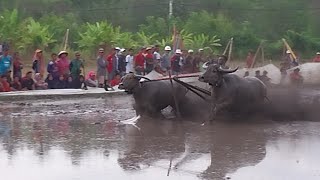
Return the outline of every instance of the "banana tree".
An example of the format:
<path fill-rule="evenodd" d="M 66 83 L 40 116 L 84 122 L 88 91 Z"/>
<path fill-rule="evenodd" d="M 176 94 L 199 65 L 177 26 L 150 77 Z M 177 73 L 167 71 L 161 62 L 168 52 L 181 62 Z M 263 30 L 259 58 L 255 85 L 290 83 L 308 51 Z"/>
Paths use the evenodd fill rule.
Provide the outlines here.
<path fill-rule="evenodd" d="M 24 27 L 23 29 L 22 27 L 22 32 L 25 32 L 19 37 L 21 38 L 19 42 L 18 43 L 18 48 L 24 50 L 33 50 L 39 48 L 44 49 L 48 47 L 52 44 L 56 42 L 57 41 L 53 39 L 54 34 L 50 33 L 48 30 L 49 27 L 46 25 L 42 25 L 38 22 L 31 18 L 29 18 L 23 23 Z"/>
<path fill-rule="evenodd" d="M 0 41 L 7 41 L 11 46 L 15 44 L 14 43 L 18 41 L 20 32 L 20 23 L 18 11 L 15 9 L 12 11 L 5 10 L 0 16 Z"/>
<path fill-rule="evenodd" d="M 143 46 L 145 46 L 150 45 L 155 43 L 156 42 L 155 38 L 159 35 L 157 33 L 149 35 L 146 35 L 145 32 L 141 31 L 142 32 L 138 32 L 136 35 L 136 37 L 135 37 L 138 43 L 138 45 Z"/>
<path fill-rule="evenodd" d="M 186 47 L 187 47 L 191 49 L 195 49 L 200 48 L 210 49 L 212 51 L 216 48 L 221 46 L 220 41 L 221 40 L 216 37 L 218 36 L 213 36 L 211 37 L 207 35 L 201 34 L 200 35 L 196 35 L 192 37 L 192 39 L 188 42 L 186 43 L 185 41 Z"/>

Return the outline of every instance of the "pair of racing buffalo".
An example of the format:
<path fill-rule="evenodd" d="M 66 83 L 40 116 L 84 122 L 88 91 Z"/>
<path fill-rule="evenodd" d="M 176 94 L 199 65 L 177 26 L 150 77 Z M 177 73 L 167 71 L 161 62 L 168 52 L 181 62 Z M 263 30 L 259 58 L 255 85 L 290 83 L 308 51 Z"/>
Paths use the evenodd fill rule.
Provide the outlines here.
<path fill-rule="evenodd" d="M 174 82 L 172 87 L 169 80 L 157 81 L 150 81 L 150 79 L 130 73 L 123 77 L 118 89 L 123 89 L 128 93 L 132 94 L 135 101 L 135 108 L 137 115 L 144 115 L 153 117 L 161 115 L 161 111 L 170 105 L 175 112 L 176 110 L 176 104 L 174 98 L 174 94 L 182 116 L 190 116 L 194 115 L 192 110 L 197 109 L 202 111 L 200 114 L 211 120 L 215 119 L 218 113 L 225 111 L 230 112 L 246 112 L 254 111 L 259 105 L 264 103 L 267 95 L 266 87 L 264 83 L 255 77 L 249 77 L 243 78 L 233 74 L 239 68 L 233 69 L 224 69 L 221 65 L 214 63 L 207 63 L 203 66 L 207 69 L 199 78 L 199 82 L 194 83 L 198 86 L 207 87 L 203 85 L 210 85 L 206 88 L 211 94 L 206 96 L 206 100 L 195 98 L 196 95 L 191 92 L 184 86 L 178 83 Z M 146 80 L 141 82 L 141 79 L 145 79 Z"/>

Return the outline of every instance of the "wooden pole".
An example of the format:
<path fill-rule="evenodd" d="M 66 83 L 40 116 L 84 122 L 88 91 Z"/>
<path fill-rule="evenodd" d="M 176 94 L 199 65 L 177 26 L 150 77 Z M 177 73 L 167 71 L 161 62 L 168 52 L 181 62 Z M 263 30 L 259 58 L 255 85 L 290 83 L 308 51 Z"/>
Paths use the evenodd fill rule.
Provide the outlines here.
<path fill-rule="evenodd" d="M 265 64 L 265 57 L 264 50 L 264 46 L 262 45 L 261 49 L 262 57 L 262 62 L 264 66 Z"/>
<path fill-rule="evenodd" d="M 176 108 L 177 117 L 180 118 L 181 118 L 181 116 L 178 101 L 177 103 L 176 91 L 174 87 L 171 75 L 171 70 L 168 71 L 169 76 L 170 84 L 171 82 L 171 87 L 173 94 L 174 101 Z"/>
<path fill-rule="evenodd" d="M 230 62 L 232 53 L 233 45 L 233 37 L 232 39 L 231 37 L 229 50 L 227 62 Z"/>
<path fill-rule="evenodd" d="M 261 48 L 262 44 L 262 43 L 261 41 L 260 45 L 259 45 L 257 50 L 253 58 L 253 61 L 250 68 L 253 68 L 255 66 L 256 58 Z"/>
<path fill-rule="evenodd" d="M 289 50 L 291 54 L 291 55 L 294 59 L 295 60 L 296 60 L 296 56 L 287 42 L 283 37 L 282 42 L 283 40 L 285 47 L 286 45 L 287 50 Z"/>
<path fill-rule="evenodd" d="M 69 33 L 69 29 L 67 29 L 66 35 L 65 38 L 65 42 L 63 50 L 64 48 L 64 51 L 66 51 L 68 42 Z"/>
<path fill-rule="evenodd" d="M 227 44 L 223 53 L 223 55 L 226 55 L 227 51 L 228 50 L 230 46 L 231 40 L 229 40 Z"/>

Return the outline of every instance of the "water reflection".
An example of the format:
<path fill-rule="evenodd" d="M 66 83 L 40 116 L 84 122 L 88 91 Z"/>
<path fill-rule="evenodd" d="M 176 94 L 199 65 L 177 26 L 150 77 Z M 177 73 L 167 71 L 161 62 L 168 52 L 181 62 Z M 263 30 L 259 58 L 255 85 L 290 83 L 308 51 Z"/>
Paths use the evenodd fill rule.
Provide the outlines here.
<path fill-rule="evenodd" d="M 233 179 L 270 179 L 294 179 L 295 175 L 302 177 L 308 174 L 308 180 L 320 175 L 320 167 L 316 164 L 320 160 L 318 155 L 320 144 L 318 131 L 320 123 L 308 123 L 278 124 L 269 122 L 257 123 L 241 123 L 235 124 L 218 122 L 208 126 L 201 126 L 196 122 L 159 121 L 148 119 L 141 119 L 137 125 L 140 129 L 129 125 L 121 125 L 113 120 L 116 116 L 101 117 L 93 114 L 92 116 L 46 116 L 20 118 L 6 116 L 0 120 L 0 168 L 3 179 L 13 180 L 22 179 L 114 179 L 128 179 L 132 178 L 139 179 L 222 179 L 228 175 Z"/>

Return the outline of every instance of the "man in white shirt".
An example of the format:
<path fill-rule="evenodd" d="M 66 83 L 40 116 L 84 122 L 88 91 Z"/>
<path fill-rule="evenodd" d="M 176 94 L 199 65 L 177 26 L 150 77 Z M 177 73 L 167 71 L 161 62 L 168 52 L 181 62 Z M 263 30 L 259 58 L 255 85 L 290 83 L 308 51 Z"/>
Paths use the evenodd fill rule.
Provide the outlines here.
<path fill-rule="evenodd" d="M 161 58 L 161 54 L 160 56 L 159 50 L 160 46 L 159 45 L 155 45 L 153 56 L 154 56 L 154 60 L 156 65 L 159 65 Z"/>
<path fill-rule="evenodd" d="M 134 67 L 134 61 L 133 50 L 131 47 L 128 51 L 128 55 L 126 57 L 126 73 L 135 72 Z"/>

